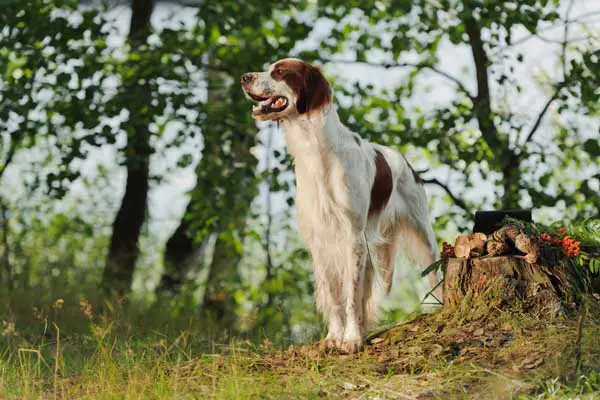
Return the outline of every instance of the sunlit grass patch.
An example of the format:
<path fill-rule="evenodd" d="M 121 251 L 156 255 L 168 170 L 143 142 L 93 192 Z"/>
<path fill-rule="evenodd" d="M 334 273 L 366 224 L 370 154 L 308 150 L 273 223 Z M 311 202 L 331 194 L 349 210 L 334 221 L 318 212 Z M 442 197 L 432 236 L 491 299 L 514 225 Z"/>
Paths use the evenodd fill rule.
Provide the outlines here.
<path fill-rule="evenodd" d="M 576 371 L 576 337 L 579 326 L 577 319 L 540 320 L 509 311 L 497 313 L 481 320 L 472 320 L 441 313 L 418 316 L 378 335 L 363 352 L 351 356 L 321 351 L 315 343 L 291 346 L 287 343 L 272 343 L 262 332 L 260 337 L 234 337 L 216 328 L 200 315 L 179 320 L 161 315 L 135 312 L 118 303 L 107 307 L 81 299 L 64 298 L 62 302 L 53 301 L 24 314 L 25 300 L 21 305 L 21 314 L 6 312 L 0 316 L 3 326 L 0 353 L 0 398 L 15 399 L 41 398 L 74 399 L 202 398 L 229 399 L 264 398 L 270 399 L 297 398 L 412 398 L 425 399 L 494 398 L 591 398 L 600 388 L 600 323 L 594 302 L 585 318 L 579 352 L 581 356 L 580 370 Z"/>

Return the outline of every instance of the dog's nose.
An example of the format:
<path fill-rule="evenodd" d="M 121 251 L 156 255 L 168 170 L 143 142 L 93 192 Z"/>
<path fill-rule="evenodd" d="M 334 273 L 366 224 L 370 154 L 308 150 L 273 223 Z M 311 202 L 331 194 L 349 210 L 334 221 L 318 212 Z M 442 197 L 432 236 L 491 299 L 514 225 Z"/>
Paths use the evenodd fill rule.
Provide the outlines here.
<path fill-rule="evenodd" d="M 254 78 L 254 74 L 250 73 L 244 73 L 241 77 L 241 81 L 242 83 L 246 83 L 252 81 Z"/>

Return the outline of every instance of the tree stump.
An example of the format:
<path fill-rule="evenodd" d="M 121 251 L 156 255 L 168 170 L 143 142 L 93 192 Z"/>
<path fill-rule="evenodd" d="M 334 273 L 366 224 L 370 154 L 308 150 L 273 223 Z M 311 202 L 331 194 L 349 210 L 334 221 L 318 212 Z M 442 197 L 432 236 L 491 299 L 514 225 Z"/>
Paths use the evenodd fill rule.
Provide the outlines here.
<path fill-rule="evenodd" d="M 541 316 L 548 316 L 552 317 L 565 314 L 566 310 L 574 303 L 582 285 L 581 274 L 572 263 L 563 258 L 560 248 L 543 248 L 537 263 L 533 264 L 513 256 L 481 257 L 468 259 L 452 258 L 447 260 L 444 275 L 444 309 L 457 310 L 473 314 L 479 309 L 485 313 L 491 308 L 503 308 L 511 305 L 518 304 L 523 307 L 523 311 Z"/>

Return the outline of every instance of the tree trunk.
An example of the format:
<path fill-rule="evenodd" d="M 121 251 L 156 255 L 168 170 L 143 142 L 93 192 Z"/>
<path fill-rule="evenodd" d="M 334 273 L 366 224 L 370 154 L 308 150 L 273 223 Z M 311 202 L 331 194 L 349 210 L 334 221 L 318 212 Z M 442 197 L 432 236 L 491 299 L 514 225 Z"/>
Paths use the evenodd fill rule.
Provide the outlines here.
<path fill-rule="evenodd" d="M 520 182 L 520 159 L 513 151 L 506 147 L 504 159 L 504 165 L 502 170 L 503 174 L 503 187 L 504 191 L 502 199 L 502 209 L 514 209 L 519 208 L 519 201 L 521 196 L 519 192 L 521 187 Z"/>
<path fill-rule="evenodd" d="M 164 258 L 164 270 L 157 291 L 159 293 L 169 292 L 174 294 L 179 292 L 182 285 L 187 281 L 195 277 L 200 271 L 202 261 L 208 242 L 210 236 L 206 236 L 202 241 L 196 243 L 190 220 L 185 217 L 192 212 L 193 204 L 191 199 L 179 224 L 179 225 L 166 243 Z"/>
<path fill-rule="evenodd" d="M 0 284 L 4 284 L 11 291 L 13 287 L 13 274 L 12 267 L 10 263 L 10 250 L 8 234 L 9 236 L 9 214 L 8 207 L 3 200 L 0 200 L 0 216 L 2 220 L 2 271 L 0 271 Z"/>
<path fill-rule="evenodd" d="M 489 86 L 489 77 L 488 70 L 489 60 L 485 50 L 481 35 L 481 28 L 478 21 L 472 16 L 464 21 L 466 31 L 468 35 L 476 71 L 477 90 L 477 95 L 474 101 L 473 110 L 483 137 L 490 148 L 494 151 L 502 151 L 505 147 L 500 138 L 496 127 L 493 120 L 493 116 L 491 106 L 491 96 Z"/>
<path fill-rule="evenodd" d="M 507 139 L 500 135 L 494 121 L 494 115 L 491 105 L 491 96 L 489 84 L 489 73 L 488 68 L 490 64 L 488 56 L 484 46 L 480 24 L 472 15 L 464 20 L 465 29 L 468 36 L 476 72 L 477 94 L 474 100 L 473 111 L 484 140 L 492 151 L 496 153 L 496 159 L 504 162 L 500 165 L 503 176 L 503 184 L 504 194 L 500 203 L 503 209 L 513 209 L 519 207 L 519 191 L 520 187 L 519 176 L 519 167 L 520 159 L 510 147 Z M 474 5 L 466 5 L 474 9 Z"/>
<path fill-rule="evenodd" d="M 193 196 L 190 200 L 179 225 L 167 242 L 164 257 L 164 270 L 158 290 L 159 293 L 168 291 L 177 294 L 182 284 L 198 275 L 202 268 L 202 259 L 211 235 L 205 235 L 202 239 L 197 238 L 191 222 L 188 217 L 199 201 L 211 204 L 217 199 Z M 214 161 L 218 154 L 208 154 L 213 150 L 218 150 L 218 146 L 211 147 L 207 144 L 209 131 L 217 129 L 219 121 L 215 121 L 216 108 L 226 100 L 226 88 L 220 82 L 223 74 L 209 68 L 207 72 L 207 102 L 206 109 L 207 115 L 203 130 L 205 134 L 205 147 L 203 155 L 196 168 L 197 177 L 196 186 L 191 192 L 196 192 L 206 185 L 212 185 L 201 174 L 209 168 L 208 164 Z"/>
<path fill-rule="evenodd" d="M 103 283 L 105 291 L 110 294 L 122 295 L 128 293 L 131 289 L 135 264 L 139 254 L 138 242 L 142 226 L 145 220 L 147 208 L 147 200 L 149 185 L 149 160 L 151 152 L 150 135 L 148 128 L 149 116 L 140 114 L 141 108 L 131 110 L 130 121 L 127 131 L 126 157 L 127 177 L 125 193 L 113 224 L 113 228 L 107 261 L 104 272 Z M 150 19 L 153 9 L 153 0 L 133 0 L 129 37 L 131 47 L 134 51 L 144 44 L 150 33 Z M 132 96 L 133 105 L 147 104 L 151 103 L 151 89 L 148 83 L 140 85 L 134 78 L 126 89 L 125 96 Z"/>
<path fill-rule="evenodd" d="M 176 290 L 176 286 L 200 272 L 200 265 L 195 254 L 204 246 L 211 233 L 218 234 L 208 274 L 203 301 L 203 309 L 217 317 L 224 328 L 234 327 L 236 302 L 232 291 L 238 286 L 241 279 L 237 268 L 242 256 L 237 240 L 243 240 L 251 203 L 256 191 L 256 159 L 249 150 L 256 144 L 255 133 L 248 134 L 254 127 L 248 112 L 247 103 L 237 84 L 238 74 L 230 73 L 235 86 L 228 86 L 226 75 L 213 69 L 207 70 L 208 92 L 203 131 L 204 145 L 203 155 L 195 171 L 198 178 L 185 214 L 192 212 L 196 221 L 183 219 L 169 240 L 165 255 L 165 272 L 161 280 L 163 288 L 171 287 Z M 245 115 L 246 119 L 231 119 L 231 115 Z"/>
<path fill-rule="evenodd" d="M 228 232 L 223 232 L 218 237 L 215 246 L 213 260 L 211 264 L 206 286 L 203 303 L 203 309 L 216 319 L 222 327 L 231 328 L 235 326 L 237 319 L 235 311 L 237 305 L 232 288 L 234 288 L 239 284 L 241 280 L 238 268 L 242 255 L 237 249 L 232 237 L 228 237 Z M 245 227 L 245 220 L 240 220 L 236 225 L 237 230 L 242 232 Z"/>
<path fill-rule="evenodd" d="M 5 283 L 6 287 L 11 291 L 13 287 L 13 270 L 10 261 L 9 231 L 10 227 L 10 223 L 9 219 L 10 215 L 8 207 L 8 200 L 0 196 L 0 215 L 2 227 L 2 257 L 1 261 L 2 267 L 0 271 L 0 285 Z M 7 168 L 12 162 L 17 150 L 19 142 L 15 139 L 11 139 L 7 156 L 0 166 L 0 181 L 1 183 L 4 175 Z"/>
<path fill-rule="evenodd" d="M 237 320 L 235 309 L 237 305 L 233 292 L 241 281 L 240 273 L 238 268 L 242 255 L 238 241 L 244 240 L 248 217 L 253 197 L 252 195 L 256 184 L 254 175 L 249 174 L 255 168 L 251 167 L 245 177 L 235 177 L 240 180 L 238 186 L 239 193 L 227 193 L 226 196 L 231 196 L 236 213 L 226 226 L 226 230 L 221 231 L 216 240 L 213 258 L 211 263 L 204 296 L 203 309 L 217 318 L 223 328 L 233 328 Z M 252 167 L 253 163 L 248 160 L 255 160 L 250 151 L 251 145 L 250 141 L 239 142 L 232 152 L 238 160 L 246 162 Z"/>
<path fill-rule="evenodd" d="M 458 309 L 475 316 L 478 312 L 487 313 L 491 308 L 496 309 L 519 303 L 526 312 L 539 316 L 550 317 L 564 314 L 566 310 L 576 299 L 577 293 L 583 289 L 585 282 L 578 268 L 562 257 L 560 248 L 543 248 L 539 262 L 532 264 L 513 256 L 483 257 L 470 259 L 450 258 L 447 262 L 444 274 L 444 309 Z"/>
<path fill-rule="evenodd" d="M 233 328 L 237 319 L 235 313 L 237 304 L 233 292 L 239 285 L 241 279 L 238 267 L 243 254 L 238 241 L 243 242 L 252 201 L 257 192 L 256 167 L 257 161 L 250 151 L 256 142 L 255 133 L 246 133 L 254 128 L 251 119 L 248 124 L 242 123 L 233 127 L 224 122 L 217 138 L 227 133 L 226 139 L 232 150 L 224 154 L 226 159 L 217 160 L 225 166 L 222 179 L 231 181 L 224 194 L 214 194 L 221 198 L 219 204 L 231 210 L 224 210 L 226 214 L 225 220 L 219 223 L 218 233 L 212 262 L 210 266 L 203 302 L 203 309 L 218 318 L 222 327 L 227 328 Z M 215 94 L 220 97 L 212 111 L 215 116 L 232 113 L 247 113 L 247 103 L 238 87 L 229 88 L 228 92 L 218 90 Z M 209 77 L 209 81 L 219 83 L 218 73 L 213 72 Z M 220 155 L 223 151 L 224 144 L 220 140 L 217 147 Z M 232 169 L 226 166 L 238 164 L 245 166 Z M 206 123 L 208 127 L 214 127 L 219 121 Z M 228 107 L 220 110 L 219 107 Z"/>

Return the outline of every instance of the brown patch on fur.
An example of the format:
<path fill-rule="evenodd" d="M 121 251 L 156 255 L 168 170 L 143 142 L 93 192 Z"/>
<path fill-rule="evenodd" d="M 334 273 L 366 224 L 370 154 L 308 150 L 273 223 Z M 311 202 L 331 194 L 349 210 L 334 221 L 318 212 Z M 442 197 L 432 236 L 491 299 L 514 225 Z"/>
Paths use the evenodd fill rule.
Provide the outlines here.
<path fill-rule="evenodd" d="M 392 172 L 388 163 L 382 153 L 376 150 L 375 164 L 376 170 L 374 182 L 371 191 L 370 205 L 368 212 L 369 216 L 382 210 L 388 202 L 392 193 L 393 185 Z"/>
<path fill-rule="evenodd" d="M 327 80 L 318 68 L 300 60 L 283 60 L 278 62 L 274 65 L 270 76 L 275 80 L 279 81 L 284 80 L 289 87 L 298 95 L 297 105 L 297 110 L 301 115 L 320 108 L 331 101 L 331 95 L 330 86 Z"/>

